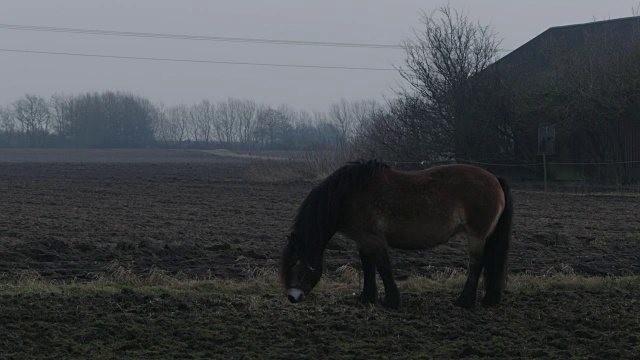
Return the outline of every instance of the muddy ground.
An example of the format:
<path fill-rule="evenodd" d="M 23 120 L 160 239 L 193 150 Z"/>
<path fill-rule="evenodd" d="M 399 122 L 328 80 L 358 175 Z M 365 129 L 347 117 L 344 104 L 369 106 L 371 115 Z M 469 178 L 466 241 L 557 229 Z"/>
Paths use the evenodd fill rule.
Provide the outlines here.
<path fill-rule="evenodd" d="M 455 358 L 634 359 L 640 354 L 637 293 L 604 291 L 586 292 L 510 292 L 500 307 L 493 309 L 462 310 L 452 305 L 453 291 L 424 292 L 403 295 L 403 307 L 397 311 L 356 305 L 353 296 L 316 296 L 307 303 L 296 305 L 286 304 L 279 296 L 272 294 L 245 296 L 221 294 L 197 296 L 164 294 L 154 295 L 126 291 L 120 294 L 73 296 L 48 294 L 0 297 L 0 345 L 5 358 L 42 358 L 123 359 L 148 359 L 172 358 L 181 359 L 259 359 L 266 358 L 289 359 L 373 359 L 398 358 L 451 359 Z"/>
<path fill-rule="evenodd" d="M 638 315 L 628 308 L 637 302 L 637 293 L 594 292 L 590 293 L 534 294 L 514 293 L 500 309 L 463 312 L 449 305 L 449 296 L 410 296 L 399 313 L 357 308 L 348 298 L 337 304 L 322 304 L 321 300 L 299 313 L 272 298 L 261 300 L 267 311 L 254 314 L 252 299 L 221 294 L 209 297 L 149 297 L 133 294 L 70 297 L 3 295 L 0 299 L 0 358 L 22 354 L 82 357 L 108 349 L 115 358 L 125 354 L 155 357 L 149 348 L 175 357 L 196 348 L 195 357 L 211 355 L 240 358 L 244 349 L 270 348 L 273 356 L 319 355 L 339 350 L 331 343 L 336 336 L 358 334 L 359 343 L 345 353 L 365 358 L 365 351 L 390 351 L 436 358 L 458 356 L 564 357 L 575 349 L 583 358 L 638 354 Z M 244 280 L 275 266 L 297 206 L 315 183 L 308 182 L 266 183 L 246 178 L 247 161 L 191 151 L 151 150 L 91 151 L 75 150 L 39 151 L 1 150 L 0 157 L 0 274 L 9 282 L 27 274 L 47 280 L 90 281 L 121 267 L 140 275 L 159 270 L 181 278 Z M 512 273 L 550 274 L 560 272 L 587 276 L 640 275 L 640 197 L 630 196 L 548 194 L 515 190 L 514 240 L 509 261 Z M 397 279 L 441 273 L 466 268 L 465 241 L 459 237 L 447 245 L 428 251 L 391 251 Z M 328 273 L 345 264 L 360 267 L 353 243 L 338 236 L 330 246 L 326 257 Z M 70 349 L 50 353 L 59 341 Z M 112 352 L 120 341 L 122 353 Z M 42 333 L 46 340 L 35 339 Z"/>

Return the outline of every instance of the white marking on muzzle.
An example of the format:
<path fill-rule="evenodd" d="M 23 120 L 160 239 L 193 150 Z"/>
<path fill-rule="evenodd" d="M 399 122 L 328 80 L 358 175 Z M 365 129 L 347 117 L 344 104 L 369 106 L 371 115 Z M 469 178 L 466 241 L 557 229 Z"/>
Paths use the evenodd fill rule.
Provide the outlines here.
<path fill-rule="evenodd" d="M 289 300 L 293 302 L 298 302 L 303 300 L 304 298 L 304 292 L 301 290 L 297 288 L 290 288 L 287 293 Z"/>

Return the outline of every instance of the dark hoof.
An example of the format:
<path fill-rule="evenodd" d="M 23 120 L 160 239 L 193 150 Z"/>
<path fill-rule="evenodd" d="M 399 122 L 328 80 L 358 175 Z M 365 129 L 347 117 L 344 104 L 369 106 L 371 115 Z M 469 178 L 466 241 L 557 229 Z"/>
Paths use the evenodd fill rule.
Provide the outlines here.
<path fill-rule="evenodd" d="M 467 309 L 472 308 L 475 306 L 475 299 L 469 299 L 469 298 L 462 295 L 461 295 L 453 302 L 455 306 L 456 306 Z"/>
<path fill-rule="evenodd" d="M 372 294 L 374 295 L 362 293 L 358 298 L 358 302 L 364 304 L 375 304 L 377 301 L 377 294 Z"/>
<path fill-rule="evenodd" d="M 495 306 L 499 304 L 501 299 L 500 300 L 500 296 L 490 295 L 485 295 L 482 302 L 482 306 L 486 308 Z"/>
<path fill-rule="evenodd" d="M 399 309 L 400 301 L 399 296 L 391 296 L 393 297 L 386 296 L 383 302 L 383 307 L 396 310 Z"/>

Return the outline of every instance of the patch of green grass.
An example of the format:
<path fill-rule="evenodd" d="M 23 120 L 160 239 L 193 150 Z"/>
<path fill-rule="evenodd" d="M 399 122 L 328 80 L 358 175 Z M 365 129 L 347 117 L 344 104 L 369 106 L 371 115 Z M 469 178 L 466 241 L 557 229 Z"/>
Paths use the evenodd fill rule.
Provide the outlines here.
<path fill-rule="evenodd" d="M 203 152 L 219 156 L 232 157 L 251 157 L 247 155 L 238 154 L 226 149 L 215 149 L 213 150 L 200 150 Z"/>
<path fill-rule="evenodd" d="M 208 296 L 216 294 L 249 296 L 266 295 L 279 295 L 283 292 L 277 273 L 274 269 L 255 269 L 251 278 L 246 280 L 231 280 L 212 277 L 208 279 L 187 279 L 180 275 L 172 276 L 153 268 L 147 275 L 136 275 L 120 266 L 109 275 L 101 276 L 90 282 L 61 282 L 42 279 L 37 274 L 28 272 L 17 278 L 0 282 L 0 294 L 13 295 L 55 294 L 72 296 L 79 295 L 114 294 L 129 290 L 146 295 L 156 295 L 166 293 L 177 295 L 198 296 Z M 553 291 L 640 291 L 640 276 L 602 277 L 588 277 L 577 275 L 570 271 L 549 271 L 542 275 L 518 274 L 509 276 L 507 290 L 526 292 Z M 463 288 L 467 275 L 459 270 L 428 277 L 422 276 L 413 276 L 397 283 L 401 292 L 417 294 L 426 292 L 443 291 L 457 291 Z M 330 278 L 325 276 L 313 292 L 330 296 L 342 296 L 346 294 L 356 294 L 361 290 L 362 280 L 358 271 L 350 266 L 343 266 Z M 378 287 L 383 290 L 382 283 L 378 279 Z"/>
<path fill-rule="evenodd" d="M 605 237 L 603 235 L 597 234 L 596 234 L 595 238 L 588 243 L 591 245 L 602 247 L 605 246 L 610 245 L 610 243 L 606 241 Z"/>
<path fill-rule="evenodd" d="M 640 244 L 640 232 L 636 232 L 638 233 L 628 233 L 626 237 L 626 240 L 634 242 L 639 242 Z"/>
<path fill-rule="evenodd" d="M 201 151 L 210 154 L 218 156 L 238 158 L 252 159 L 271 160 L 285 160 L 282 157 L 266 156 L 250 154 L 242 154 L 231 151 L 227 149 L 215 149 L 213 150 L 199 150 Z"/>

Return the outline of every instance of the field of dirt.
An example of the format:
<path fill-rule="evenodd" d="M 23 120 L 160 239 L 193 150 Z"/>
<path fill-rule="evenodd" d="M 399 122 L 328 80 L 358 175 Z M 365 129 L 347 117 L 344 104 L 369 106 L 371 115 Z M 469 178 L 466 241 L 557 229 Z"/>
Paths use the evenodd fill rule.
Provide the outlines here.
<path fill-rule="evenodd" d="M 590 359 L 637 359 L 640 349 L 637 293 L 604 291 L 580 292 L 510 292 L 501 306 L 493 309 L 460 310 L 449 301 L 457 294 L 452 290 L 403 294 L 403 307 L 395 312 L 356 304 L 353 296 L 326 296 L 321 294 L 300 305 L 287 304 L 277 295 L 270 292 L 262 295 L 204 294 L 176 295 L 165 292 L 161 294 L 130 291 L 113 294 L 62 295 L 57 293 L 17 296 L 3 296 L 0 300 L 0 346 L 5 358 L 166 359 L 375 359 L 396 358 L 451 359 L 455 358 Z"/>
<path fill-rule="evenodd" d="M 204 295 L 140 294 L 134 291 L 90 296 L 72 296 L 49 294 L 0 294 L 0 359 L 38 356 L 94 358 L 102 353 L 106 358 L 210 357 L 235 358 L 267 356 L 287 358 L 335 354 L 359 358 L 369 355 L 443 357 L 567 357 L 575 352 L 579 358 L 634 357 L 639 354 L 640 319 L 631 308 L 639 308 L 638 292 L 605 290 L 579 293 L 512 293 L 498 309 L 463 311 L 449 304 L 454 294 L 407 295 L 399 312 L 357 307 L 349 296 L 323 304 L 322 294 L 296 311 L 271 293 L 257 299 L 228 294 Z M 0 271 L 3 281 L 12 282 L 28 275 L 43 280 L 88 282 L 121 268 L 142 276 L 156 270 L 183 279 L 251 279 L 257 272 L 275 267 L 297 206 L 313 186 L 312 182 L 268 183 L 246 178 L 248 161 L 187 150 L 0 150 Z M 640 196 L 584 195 L 515 191 L 514 239 L 509 262 L 511 273 L 543 276 L 560 273 L 588 276 L 640 276 Z M 439 274 L 466 269 L 465 241 L 458 237 L 445 246 L 425 251 L 390 251 L 397 280 L 418 276 Z M 337 236 L 330 245 L 326 257 L 329 278 L 342 265 L 361 266 L 353 243 Z M 345 338 L 358 340 L 345 350 Z"/>

